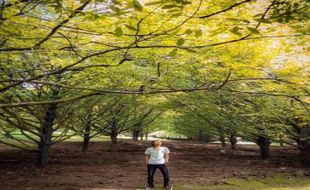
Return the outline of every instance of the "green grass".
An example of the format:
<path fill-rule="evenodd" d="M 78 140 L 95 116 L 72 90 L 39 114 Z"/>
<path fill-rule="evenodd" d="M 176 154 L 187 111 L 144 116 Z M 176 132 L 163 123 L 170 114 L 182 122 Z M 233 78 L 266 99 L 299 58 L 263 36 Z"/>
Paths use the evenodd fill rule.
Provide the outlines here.
<path fill-rule="evenodd" d="M 310 190 L 310 182 L 309 178 L 303 177 L 292 177 L 278 176 L 276 177 L 269 177 L 262 179 L 229 179 L 224 183 L 220 183 L 217 185 L 213 184 L 195 185 L 176 185 L 174 186 L 174 190 Z"/>
<path fill-rule="evenodd" d="M 20 140 L 27 145 L 28 145 L 28 147 L 22 144 L 14 139 L 6 138 L 2 137 L 1 140 L 4 143 L 2 144 L 6 144 L 8 146 L 2 146 L 2 149 L 9 149 L 13 147 L 19 147 L 33 150 L 37 149 L 37 144 L 30 140 L 25 136 L 20 134 L 15 134 L 14 137 Z M 107 136 L 100 136 L 92 138 L 90 142 L 99 142 L 108 141 L 111 139 Z M 65 142 L 83 142 L 83 138 L 80 136 L 72 136 L 72 137 L 64 141 Z M 30 135 L 34 138 L 38 140 L 38 138 L 32 135 Z M 56 135 L 53 136 L 57 136 L 57 133 Z M 11 145 L 8 145 L 9 143 Z"/>
<path fill-rule="evenodd" d="M 106 136 L 97 136 L 99 137 L 93 137 L 90 141 L 90 142 L 94 142 L 109 141 L 110 139 L 110 137 Z M 68 142 L 83 142 L 83 137 L 79 136 L 75 136 L 71 137 L 72 138 L 65 140 Z"/>

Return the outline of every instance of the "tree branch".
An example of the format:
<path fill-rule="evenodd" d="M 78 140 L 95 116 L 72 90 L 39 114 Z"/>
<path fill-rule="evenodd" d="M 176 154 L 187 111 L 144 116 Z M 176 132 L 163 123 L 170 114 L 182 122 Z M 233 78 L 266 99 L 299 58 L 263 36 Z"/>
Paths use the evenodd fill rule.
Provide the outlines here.
<path fill-rule="evenodd" d="M 67 23 L 67 22 L 71 21 L 69 20 L 78 14 L 76 13 L 78 13 L 84 9 L 91 1 L 92 0 L 88 0 L 81 5 L 81 6 L 76 9 L 70 14 L 68 18 L 62 21 L 55 27 L 54 27 L 48 35 L 36 44 L 35 43 L 34 48 L 37 48 L 38 47 L 46 41 L 53 35 L 57 32 L 57 30 Z"/>
<path fill-rule="evenodd" d="M 245 3 L 251 2 L 253 0 L 246 0 L 232 5 L 231 6 L 219 11 L 203 16 L 198 17 L 202 19 L 203 19 L 211 17 L 218 14 L 223 13 L 232 9 Z"/>

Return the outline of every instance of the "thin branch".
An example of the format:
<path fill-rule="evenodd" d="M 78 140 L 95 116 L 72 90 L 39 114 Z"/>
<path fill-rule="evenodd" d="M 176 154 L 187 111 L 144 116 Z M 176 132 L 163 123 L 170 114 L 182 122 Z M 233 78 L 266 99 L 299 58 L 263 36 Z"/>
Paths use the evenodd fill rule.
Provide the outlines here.
<path fill-rule="evenodd" d="M 5 8 L 12 7 L 10 6 L 16 5 L 20 3 L 29 2 L 34 1 L 32 0 L 20 0 L 12 3 L 8 3 L 3 6 Z"/>
<path fill-rule="evenodd" d="M 79 87 L 81 88 L 76 88 L 76 89 L 80 89 L 96 91 L 95 93 L 91 93 L 72 98 L 68 98 L 55 100 L 48 100 L 42 101 L 28 102 L 14 103 L 0 104 L 0 108 L 10 107 L 29 106 L 42 105 L 46 104 L 61 103 L 73 101 L 85 98 L 92 96 L 97 96 L 107 94 L 128 95 L 141 95 L 162 94 L 167 94 L 184 92 L 187 93 L 191 92 L 208 91 L 212 91 L 217 90 L 211 87 L 198 88 L 194 88 L 172 89 L 159 89 L 151 91 L 128 90 L 97 90 L 86 88 Z M 229 89 L 222 89 L 222 90 L 236 93 L 247 94 L 258 95 L 273 96 L 277 96 L 290 98 L 294 98 L 296 95 L 295 96 L 284 94 L 269 93 L 261 92 L 260 92 L 238 91 Z M 304 95 L 299 95 L 302 96 L 306 96 Z"/>
<path fill-rule="evenodd" d="M 36 44 L 35 43 L 34 48 L 37 48 L 38 47 L 45 42 L 52 36 L 56 33 L 59 28 L 60 28 L 68 22 L 70 21 L 70 19 L 74 17 L 88 5 L 91 1 L 92 0 L 88 0 L 81 5 L 81 6 L 76 9 L 70 14 L 68 18 L 62 21 L 55 27 L 54 27 L 48 35 Z"/>
<path fill-rule="evenodd" d="M 226 78 L 221 85 L 220 85 L 215 89 L 217 90 L 221 89 L 225 84 L 227 84 L 231 75 L 232 69 L 230 69 Z"/>
<path fill-rule="evenodd" d="M 58 32 L 61 36 L 67 40 L 70 46 L 70 49 L 74 52 L 77 57 L 84 58 L 75 50 L 75 46 L 74 46 L 69 38 L 60 32 Z"/>
<path fill-rule="evenodd" d="M 292 37 L 305 36 L 310 35 L 310 34 L 307 34 L 303 35 L 292 35 L 272 36 L 265 36 L 257 37 L 242 39 L 238 39 L 210 44 L 197 46 L 182 46 L 182 47 L 174 45 L 166 46 L 162 45 L 144 46 L 123 47 L 105 50 L 100 52 L 94 53 L 84 57 L 77 61 L 58 70 L 54 71 L 48 73 L 35 76 L 31 78 L 25 79 L 23 80 L 0 88 L 0 93 L 5 91 L 11 88 L 19 85 L 25 82 L 30 82 L 30 81 L 42 78 L 45 76 L 49 76 L 65 72 L 66 71 L 70 68 L 83 62 L 87 59 L 91 58 L 92 57 L 103 55 L 107 53 L 126 49 L 141 49 L 162 48 L 177 48 L 182 50 L 195 49 L 199 49 L 203 48 L 216 46 L 233 43 L 246 40 L 253 40 L 265 38 L 275 38 Z M 0 51 L 5 51 L 8 49 L 0 49 Z M 27 47 L 26 50 L 28 50 Z"/>
<path fill-rule="evenodd" d="M 192 15 L 187 18 L 179 24 L 176 26 L 170 29 L 157 33 L 154 32 L 158 30 L 158 29 L 147 34 L 141 36 L 147 36 L 149 37 L 145 37 L 144 40 L 148 40 L 162 35 L 167 35 L 168 33 L 176 30 L 182 26 L 196 15 L 200 9 L 202 4 L 202 0 L 200 0 L 198 5 L 196 9 Z"/>
<path fill-rule="evenodd" d="M 308 107 L 310 106 L 308 105 L 303 101 L 301 100 L 296 96 L 292 97 L 292 98 L 301 104 L 308 113 L 310 113 L 310 111 Z"/>
<path fill-rule="evenodd" d="M 20 149 L 25 150 L 33 151 L 33 149 L 28 149 L 29 147 L 28 148 L 16 145 L 17 144 L 11 144 L 13 143 L 6 142 L 0 139 L 0 143 L 10 146 L 16 148 Z"/>
<path fill-rule="evenodd" d="M 264 12 L 261 17 L 259 21 L 255 27 L 255 29 L 258 29 L 261 24 L 264 19 L 265 21 L 265 18 L 269 10 L 273 7 L 277 0 L 273 0 L 271 3 Z M 245 39 L 252 35 L 253 34 L 252 30 L 251 32 L 241 38 L 241 39 Z"/>
<path fill-rule="evenodd" d="M 81 5 L 81 6 L 76 9 L 69 15 L 67 19 L 62 20 L 59 24 L 52 29 L 48 35 L 47 35 L 41 40 L 33 46 L 32 47 L 28 47 L 16 48 L 12 47 L 3 49 L 0 49 L 0 51 L 23 51 L 35 49 L 37 48 L 52 37 L 56 32 L 74 17 L 88 5 L 91 1 L 92 0 L 88 0 Z"/>
<path fill-rule="evenodd" d="M 32 6 L 32 7 L 25 11 L 25 10 L 27 7 L 27 6 L 31 4 L 31 2 L 25 5 L 24 6 L 21 10 L 19 10 L 21 11 L 13 16 L 18 16 L 23 15 L 31 11 L 37 7 L 42 1 L 43 0 L 39 0 L 41 1 L 35 2 L 37 3 Z"/>
<path fill-rule="evenodd" d="M 158 62 L 157 65 L 157 76 L 160 77 L 161 77 L 160 64 L 160 62 Z"/>
<path fill-rule="evenodd" d="M 253 0 L 246 0 L 232 5 L 231 6 L 219 11 L 203 16 L 198 17 L 202 19 L 203 19 L 211 17 L 218 14 L 226 12 L 232 9 L 245 3 L 251 2 Z"/>
<path fill-rule="evenodd" d="M 297 95 L 280 94 L 279 92 L 278 94 L 274 93 L 261 92 L 249 91 L 241 91 L 230 89 L 223 89 L 221 90 L 235 93 L 245 94 L 260 95 L 276 96 L 282 97 L 280 96 L 284 97 L 293 98 Z M 302 96 L 307 96 L 305 95 L 299 95 Z"/>

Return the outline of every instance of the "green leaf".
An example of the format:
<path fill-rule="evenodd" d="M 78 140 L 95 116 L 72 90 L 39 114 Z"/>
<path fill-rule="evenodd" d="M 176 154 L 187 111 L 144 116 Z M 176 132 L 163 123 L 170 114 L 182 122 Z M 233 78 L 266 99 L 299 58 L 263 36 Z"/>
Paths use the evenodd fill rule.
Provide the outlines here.
<path fill-rule="evenodd" d="M 241 28 L 237 27 L 235 27 L 233 28 L 229 31 L 236 35 L 241 36 L 242 34 L 240 31 Z"/>
<path fill-rule="evenodd" d="M 152 2 L 149 2 L 144 5 L 146 6 L 150 6 L 157 5 L 162 3 L 162 1 L 156 1 Z"/>
<path fill-rule="evenodd" d="M 253 33 L 258 34 L 260 33 L 259 30 L 258 30 L 255 28 L 251 27 L 247 27 L 248 30 Z"/>
<path fill-rule="evenodd" d="M 166 12 L 170 13 L 183 13 L 179 10 L 181 9 L 171 9 Z"/>
<path fill-rule="evenodd" d="M 136 31 L 137 31 L 137 28 L 130 25 L 125 24 L 125 28 L 126 27 L 131 30 Z"/>
<path fill-rule="evenodd" d="M 178 17 L 182 15 L 182 13 L 175 13 L 177 14 L 173 14 L 170 16 L 174 17 Z"/>
<path fill-rule="evenodd" d="M 257 14 L 252 17 L 261 17 L 265 14 L 259 13 L 261 14 Z"/>
<path fill-rule="evenodd" d="M 195 33 L 195 37 L 197 38 L 202 36 L 202 31 L 201 30 L 197 30 Z"/>
<path fill-rule="evenodd" d="M 183 49 L 191 53 L 198 53 L 196 50 L 190 49 Z"/>
<path fill-rule="evenodd" d="M 240 19 L 232 18 L 227 18 L 227 20 L 232 21 L 238 22 L 239 20 Z"/>
<path fill-rule="evenodd" d="M 268 24 L 273 23 L 271 21 L 264 19 L 254 19 L 255 21 L 263 23 L 267 23 Z"/>
<path fill-rule="evenodd" d="M 173 57 L 177 55 L 177 53 L 178 49 L 173 49 L 168 55 L 168 56 Z"/>
<path fill-rule="evenodd" d="M 179 40 L 178 38 L 176 45 L 179 46 L 183 45 L 185 43 L 185 39 L 181 38 Z"/>
<path fill-rule="evenodd" d="M 114 32 L 114 35 L 117 37 L 121 37 L 123 35 L 123 31 L 121 27 L 117 27 Z"/>
<path fill-rule="evenodd" d="M 245 19 L 239 19 L 239 21 L 245 23 L 249 24 L 251 22 L 249 20 Z"/>
<path fill-rule="evenodd" d="M 132 0 L 132 4 L 134 9 L 140 12 L 143 11 L 143 7 L 138 0 Z"/>
<path fill-rule="evenodd" d="M 191 29 L 187 29 L 185 32 L 185 34 L 191 34 L 192 32 L 192 30 Z"/>
<path fill-rule="evenodd" d="M 176 5 L 166 5 L 161 8 L 163 9 L 170 9 L 176 7 Z"/>

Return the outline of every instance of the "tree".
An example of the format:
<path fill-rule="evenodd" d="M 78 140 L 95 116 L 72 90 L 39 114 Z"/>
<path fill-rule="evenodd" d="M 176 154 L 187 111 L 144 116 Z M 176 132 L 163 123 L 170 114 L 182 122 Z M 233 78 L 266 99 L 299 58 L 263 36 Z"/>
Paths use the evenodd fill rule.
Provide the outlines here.
<path fill-rule="evenodd" d="M 37 150 L 37 160 L 38 164 L 43 165 L 47 164 L 48 160 L 49 150 L 52 145 L 63 140 L 67 139 L 72 136 L 70 128 L 72 127 L 71 124 L 74 120 L 72 113 L 74 108 L 68 109 L 68 107 L 56 103 L 35 107 L 27 107 L 5 108 L 1 110 L 0 115 L 1 124 L 3 124 L 1 133 L 10 140 L 8 141 L 0 139 L 3 143 L 24 149 L 33 150 Z M 13 98 L 22 101 L 32 100 L 42 98 L 49 100 L 53 100 L 65 94 L 60 88 L 46 88 L 38 86 L 34 86 L 33 90 L 28 90 L 28 94 L 17 95 L 17 96 Z M 25 88 L 30 88 L 30 86 L 26 86 Z"/>
<path fill-rule="evenodd" d="M 237 101 L 243 102 L 244 97 L 276 97 L 280 99 L 294 100 L 309 113 L 309 80 L 307 76 L 308 56 L 306 52 L 309 26 L 307 10 L 308 2 L 276 0 L 256 1 L 252 0 L 236 1 L 223 0 L 219 3 L 199 0 L 184 0 L 147 1 L 143 4 L 139 1 L 76 0 L 28 1 L 3 1 L 0 10 L 0 54 L 1 62 L 0 73 L 1 113 L 9 115 L 5 110 L 29 110 L 46 109 L 40 120 L 46 122 L 47 134 L 51 135 L 51 123 L 59 130 L 68 131 L 72 130 L 72 124 L 65 122 L 64 128 L 57 125 L 58 119 L 53 116 L 57 112 L 64 113 L 59 107 L 77 102 L 69 108 L 89 102 L 94 96 L 104 99 L 118 95 L 123 97 L 121 101 L 99 117 L 105 119 L 97 124 L 116 142 L 116 135 L 123 131 L 129 131 L 153 106 L 142 107 L 145 112 L 138 112 L 138 106 L 131 107 L 130 99 L 136 95 L 148 99 L 152 95 L 164 94 L 185 95 L 189 93 L 204 93 L 205 105 L 200 105 L 200 96 L 193 95 L 194 100 L 188 101 L 193 109 L 186 109 L 186 113 L 174 108 L 188 119 L 195 120 L 195 125 L 206 123 L 206 130 L 216 129 L 215 136 L 222 139 L 230 135 L 234 145 L 235 137 L 245 133 L 239 125 L 244 127 L 246 123 L 243 117 L 235 117 L 242 108 Z M 78 113 L 87 116 L 80 122 L 77 131 L 88 139 L 89 120 L 96 120 L 89 114 L 95 109 L 95 115 L 99 113 L 93 105 Z M 8 137 L 17 125 L 2 119 L 1 132 Z M 34 92 L 30 86 L 38 86 L 49 91 L 46 96 L 29 95 Z M 233 107 L 228 104 L 223 96 L 229 96 L 228 100 L 233 100 L 234 96 L 238 97 Z M 252 128 L 257 129 L 262 126 L 253 117 Z M 25 122 L 25 118 L 10 115 L 11 118 Z M 154 107 L 154 114 L 164 111 Z M 268 118 L 257 114 L 257 118 L 263 118 L 271 122 Z M 34 131 L 29 124 L 25 130 Z M 236 109 L 231 112 L 227 107 Z M 185 120 L 178 120 L 185 125 Z M 169 112 L 175 113 L 173 107 Z M 261 133 L 266 137 L 267 131 Z M 199 112 L 208 113 L 202 116 Z M 56 80 L 60 75 L 62 80 Z M 249 105 L 249 110 L 255 109 Z"/>

